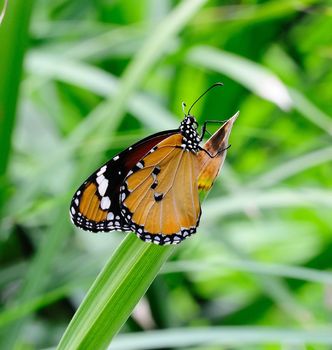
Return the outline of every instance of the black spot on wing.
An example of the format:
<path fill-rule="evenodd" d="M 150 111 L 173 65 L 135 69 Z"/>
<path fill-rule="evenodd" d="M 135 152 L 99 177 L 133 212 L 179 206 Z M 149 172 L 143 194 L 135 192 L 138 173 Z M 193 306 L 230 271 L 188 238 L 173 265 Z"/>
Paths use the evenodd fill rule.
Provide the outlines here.
<path fill-rule="evenodd" d="M 158 202 L 162 200 L 164 196 L 164 194 L 162 193 L 154 193 L 154 198 L 156 202 Z"/>
<path fill-rule="evenodd" d="M 155 189 L 157 187 L 158 183 L 158 182 L 159 181 L 155 180 L 150 187 L 152 188 L 150 189 Z"/>

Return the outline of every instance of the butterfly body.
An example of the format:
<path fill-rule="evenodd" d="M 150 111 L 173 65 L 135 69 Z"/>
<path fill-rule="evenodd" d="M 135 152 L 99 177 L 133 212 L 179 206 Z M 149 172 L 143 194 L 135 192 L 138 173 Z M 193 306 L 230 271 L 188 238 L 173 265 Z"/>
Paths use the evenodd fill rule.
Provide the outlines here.
<path fill-rule="evenodd" d="M 181 123 L 179 129 L 182 135 L 182 142 L 181 147 L 187 151 L 191 151 L 195 153 L 196 153 L 200 150 L 199 148 L 199 144 L 203 138 L 198 134 L 197 129 L 198 125 L 196 120 L 193 116 L 187 115 Z"/>

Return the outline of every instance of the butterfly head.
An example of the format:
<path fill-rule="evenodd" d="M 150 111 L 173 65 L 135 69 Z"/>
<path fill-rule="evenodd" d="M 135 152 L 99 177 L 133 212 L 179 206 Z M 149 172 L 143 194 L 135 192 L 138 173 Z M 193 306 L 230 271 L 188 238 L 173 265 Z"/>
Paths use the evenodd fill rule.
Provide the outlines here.
<path fill-rule="evenodd" d="M 194 116 L 188 115 L 186 115 L 180 125 L 180 130 L 183 131 L 183 130 L 190 129 L 197 130 L 198 126 L 198 124 Z"/>
<path fill-rule="evenodd" d="M 181 133 L 183 136 L 183 140 L 182 147 L 188 151 L 197 152 L 199 151 L 199 144 L 201 140 L 201 138 L 197 131 L 198 127 L 198 124 L 194 116 L 190 115 L 186 115 L 182 122 L 181 121 L 180 128 Z"/>

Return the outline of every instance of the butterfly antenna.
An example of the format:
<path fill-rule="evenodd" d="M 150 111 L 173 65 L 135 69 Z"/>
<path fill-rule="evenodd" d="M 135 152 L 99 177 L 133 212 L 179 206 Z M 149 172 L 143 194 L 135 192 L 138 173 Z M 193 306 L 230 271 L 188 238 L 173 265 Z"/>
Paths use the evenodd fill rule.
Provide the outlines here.
<path fill-rule="evenodd" d="M 186 103 L 184 102 L 182 102 L 182 109 L 185 116 L 187 115 L 185 111 L 186 105 Z"/>
<path fill-rule="evenodd" d="M 218 82 L 216 83 L 211 86 L 202 94 L 195 100 L 191 106 L 188 111 L 188 115 L 190 115 L 190 112 L 194 105 L 207 93 L 214 88 L 218 86 L 223 86 L 224 84 L 220 82 Z"/>

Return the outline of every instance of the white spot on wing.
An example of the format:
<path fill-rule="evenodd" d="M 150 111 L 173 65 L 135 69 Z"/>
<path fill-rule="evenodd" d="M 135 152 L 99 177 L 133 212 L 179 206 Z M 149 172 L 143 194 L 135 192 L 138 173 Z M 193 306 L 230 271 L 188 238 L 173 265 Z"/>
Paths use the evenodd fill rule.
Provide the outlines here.
<path fill-rule="evenodd" d="M 115 161 L 119 159 L 119 156 L 118 155 L 114 157 L 113 160 Z"/>
<path fill-rule="evenodd" d="M 98 187 L 99 194 L 102 196 L 104 196 L 106 192 L 108 185 L 109 181 L 107 179 L 103 179 L 105 180 L 101 182 Z"/>
<path fill-rule="evenodd" d="M 103 174 L 106 170 L 107 166 L 105 165 L 98 171 L 97 175 L 98 177 Z"/>
<path fill-rule="evenodd" d="M 113 212 L 109 212 L 107 216 L 107 220 L 111 220 L 110 221 L 114 219 L 114 216 Z"/>
<path fill-rule="evenodd" d="M 97 183 L 100 184 L 105 180 L 105 176 L 103 175 L 101 175 L 97 177 L 96 180 Z"/>
<path fill-rule="evenodd" d="M 105 198 L 104 196 L 101 200 L 101 208 L 104 210 L 109 209 L 110 205 L 111 205 L 111 201 L 109 197 L 107 195 Z"/>

